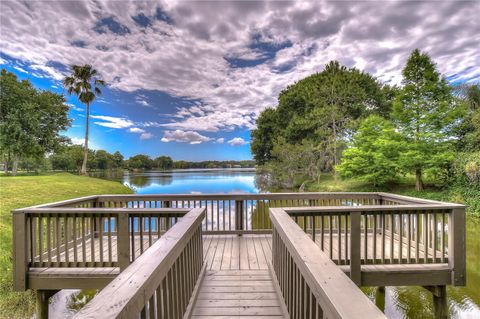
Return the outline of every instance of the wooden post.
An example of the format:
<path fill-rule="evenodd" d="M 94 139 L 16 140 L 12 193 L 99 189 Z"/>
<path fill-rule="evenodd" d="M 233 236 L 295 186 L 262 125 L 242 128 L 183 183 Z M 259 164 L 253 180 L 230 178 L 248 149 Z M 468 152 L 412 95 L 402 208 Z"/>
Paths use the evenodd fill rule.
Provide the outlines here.
<path fill-rule="evenodd" d="M 244 214 L 243 207 L 243 200 L 235 200 L 235 229 L 240 231 L 243 230 L 244 230 L 243 217 L 243 212 Z"/>
<path fill-rule="evenodd" d="M 449 266 L 452 272 L 452 285 L 457 286 L 466 286 L 466 260 L 465 230 L 466 226 L 465 221 L 465 207 L 459 207 L 452 210 L 448 216 L 448 260 Z"/>
<path fill-rule="evenodd" d="M 129 222 L 129 217 L 127 213 L 119 213 L 117 219 L 118 226 L 117 239 L 117 247 L 118 265 L 121 271 L 128 267 L 130 263 L 130 245 Z M 133 235 L 133 230 L 132 231 L 132 237 Z"/>
<path fill-rule="evenodd" d="M 361 211 L 350 212 L 350 233 L 351 237 L 350 252 L 350 278 L 357 286 L 361 286 Z"/>
<path fill-rule="evenodd" d="M 447 298 L 447 293 L 445 284 L 441 286 L 424 286 L 425 289 L 429 290 L 432 294 L 433 298 L 433 302 L 434 314 L 435 319 L 445 319 L 449 318 Z"/>
<path fill-rule="evenodd" d="M 17 291 L 25 291 L 27 287 L 26 277 L 28 269 L 28 260 L 27 253 L 28 249 L 27 244 L 27 238 L 29 237 L 26 230 L 26 217 L 24 212 L 13 212 L 13 236 L 14 258 L 14 265 L 13 269 L 14 275 L 14 289 Z"/>
<path fill-rule="evenodd" d="M 60 290 L 38 290 L 36 294 L 36 314 L 35 318 L 38 319 L 48 319 L 49 313 L 49 299 Z"/>
<path fill-rule="evenodd" d="M 384 312 L 385 308 L 385 287 L 383 286 L 379 286 L 376 290 L 375 299 L 375 303 L 378 308 L 383 312 Z"/>

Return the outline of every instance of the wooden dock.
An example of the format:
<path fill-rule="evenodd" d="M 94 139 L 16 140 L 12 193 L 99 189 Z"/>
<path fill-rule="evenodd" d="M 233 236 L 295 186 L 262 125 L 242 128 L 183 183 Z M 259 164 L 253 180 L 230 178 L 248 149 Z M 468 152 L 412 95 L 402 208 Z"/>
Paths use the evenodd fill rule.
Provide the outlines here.
<path fill-rule="evenodd" d="M 446 285 L 465 285 L 465 223 L 464 206 L 381 193 L 302 193 L 298 194 L 127 195 L 103 195 L 38 206 L 14 211 L 14 282 L 16 290 L 35 289 L 39 291 L 39 317 L 46 317 L 45 299 L 57 290 L 70 288 L 101 289 L 101 293 L 77 314 L 76 318 L 171 318 L 246 318 L 253 317 L 280 318 L 360 318 L 359 313 L 378 319 L 383 316 L 357 287 L 362 286 L 423 286 L 432 291 L 437 317 L 444 318 L 446 305 Z"/>

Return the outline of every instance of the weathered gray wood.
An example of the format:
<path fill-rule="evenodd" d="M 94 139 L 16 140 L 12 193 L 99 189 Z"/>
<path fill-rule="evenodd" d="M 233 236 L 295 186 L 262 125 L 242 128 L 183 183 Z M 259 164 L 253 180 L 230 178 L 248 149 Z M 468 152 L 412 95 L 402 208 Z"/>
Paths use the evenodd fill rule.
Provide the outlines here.
<path fill-rule="evenodd" d="M 201 271 L 197 281 L 196 282 L 190 299 L 187 308 L 183 317 L 184 319 L 188 319 L 192 317 L 193 309 L 197 301 L 198 297 L 206 272 L 207 264 L 204 264 Z"/>
<path fill-rule="evenodd" d="M 272 223 L 279 236 L 282 243 L 287 249 L 292 258 L 294 264 L 298 269 L 309 286 L 324 314 L 329 318 L 386 318 L 368 299 L 355 285 L 310 239 L 292 220 L 283 209 L 279 209 L 271 208 L 269 212 Z M 287 302 L 287 307 L 291 308 Z"/>
<path fill-rule="evenodd" d="M 350 216 L 350 229 L 351 233 L 350 236 L 351 240 L 350 249 L 350 278 L 357 286 L 361 286 L 362 281 L 361 274 L 361 268 L 360 270 L 361 262 L 360 245 L 361 241 L 360 237 L 361 233 L 361 212 L 352 212 Z"/>
<path fill-rule="evenodd" d="M 126 269 L 118 276 L 78 313 L 74 318 L 129 318 L 136 317 L 141 311 L 167 275 L 171 273 L 172 265 L 175 274 L 178 266 L 178 257 L 182 254 L 183 250 L 190 241 L 194 233 L 201 234 L 195 231 L 199 226 L 204 216 L 205 209 L 192 209 L 188 214 L 187 214 L 177 223 L 162 237 L 140 256 Z M 200 255 L 203 250 L 199 250 Z"/>
<path fill-rule="evenodd" d="M 459 207 L 452 210 L 448 216 L 448 228 L 449 232 L 448 237 L 448 245 L 449 265 L 452 270 L 452 284 L 455 286 L 466 286 L 466 243 L 465 245 L 466 238 L 466 234 L 465 230 L 466 226 L 465 221 L 465 207 Z"/>
<path fill-rule="evenodd" d="M 22 291 L 26 290 L 27 286 L 26 276 L 28 269 L 28 263 L 27 252 L 28 250 L 26 236 L 26 218 L 24 213 L 17 212 L 19 213 L 13 215 L 13 243 L 14 265 L 13 269 L 14 273 L 14 289 L 17 291 Z"/>
<path fill-rule="evenodd" d="M 117 252 L 118 264 L 122 272 L 128 267 L 130 263 L 130 248 L 129 225 L 129 215 L 126 213 L 121 213 L 117 215 L 116 220 L 118 229 L 117 238 Z"/>

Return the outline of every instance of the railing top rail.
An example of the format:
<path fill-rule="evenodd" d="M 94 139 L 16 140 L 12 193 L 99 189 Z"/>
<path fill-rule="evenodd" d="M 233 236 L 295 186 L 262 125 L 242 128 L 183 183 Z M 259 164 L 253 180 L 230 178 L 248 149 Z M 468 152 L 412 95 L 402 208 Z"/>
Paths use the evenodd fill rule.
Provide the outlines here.
<path fill-rule="evenodd" d="M 20 211 L 36 208 L 51 207 L 59 207 L 67 205 L 74 204 L 96 199 L 101 195 L 90 195 L 92 196 L 87 196 L 70 199 L 66 200 L 48 203 L 37 205 L 21 208 L 14 210 L 15 211 L 19 210 Z"/>
<path fill-rule="evenodd" d="M 381 193 L 377 193 L 384 199 L 388 199 L 396 201 L 403 204 L 422 204 L 439 205 L 443 205 L 459 207 L 465 207 L 465 205 L 447 202 L 445 202 L 414 197 L 389 193 L 379 192 Z"/>
<path fill-rule="evenodd" d="M 116 194 L 94 195 L 28 207 L 19 209 L 12 211 L 23 211 L 31 209 L 61 207 L 93 200 L 97 202 L 116 201 L 128 201 L 143 200 L 147 201 L 162 200 L 263 200 L 306 199 L 343 199 L 347 197 L 350 199 L 383 199 L 395 201 L 403 207 L 410 205 L 442 205 L 446 208 L 458 208 L 465 207 L 464 205 L 431 200 L 380 192 L 305 192 L 303 193 L 241 193 L 227 194 L 223 193 L 207 194 Z M 382 205 L 384 207 L 391 205 Z M 110 210 L 115 208 L 107 208 Z"/>
<path fill-rule="evenodd" d="M 159 198 L 167 200 L 184 199 L 236 199 L 240 200 L 245 199 L 287 199 L 285 198 L 294 199 L 317 199 L 320 197 L 327 199 L 343 198 L 346 196 L 353 198 L 376 198 L 380 199 L 381 197 L 378 193 L 372 192 L 304 192 L 300 193 L 229 193 L 193 194 L 111 194 L 99 195 L 98 200 L 100 201 L 120 199 L 118 200 L 153 199 Z"/>
<path fill-rule="evenodd" d="M 423 211 L 428 210 L 443 210 L 459 208 L 465 206 L 453 204 L 451 205 L 446 204 L 438 205 L 414 204 L 416 205 L 397 205 L 399 206 L 387 205 L 382 206 L 376 205 L 352 206 L 332 206 L 310 207 L 289 207 L 283 208 L 287 213 L 291 215 L 310 213 L 332 213 L 359 212 L 391 211 L 393 212 L 397 211 L 401 212 L 408 213 L 408 211 L 421 210 Z"/>
<path fill-rule="evenodd" d="M 332 318 L 386 318 L 384 315 L 363 293 L 330 259 L 289 216 L 282 208 L 269 208 L 270 216 L 277 232 L 290 253 L 297 266 L 319 302 L 327 317 Z"/>
<path fill-rule="evenodd" d="M 204 218 L 205 208 L 194 208 L 187 214 L 120 274 L 108 285 L 100 291 L 98 295 L 76 314 L 73 318 L 132 318 L 136 316 L 144 306 L 149 298 L 153 293 L 167 273 L 186 245 L 193 234 L 195 228 L 199 226 Z"/>
<path fill-rule="evenodd" d="M 39 208 L 34 208 L 18 209 L 12 212 L 13 214 L 22 213 L 34 213 L 39 214 L 43 213 L 54 214 L 75 214 L 92 213 L 97 214 L 106 213 L 111 214 L 122 213 L 145 214 L 156 214 L 160 213 L 169 214 L 184 214 L 188 213 L 192 209 L 188 208 L 79 208 L 57 207 L 43 207 Z"/>

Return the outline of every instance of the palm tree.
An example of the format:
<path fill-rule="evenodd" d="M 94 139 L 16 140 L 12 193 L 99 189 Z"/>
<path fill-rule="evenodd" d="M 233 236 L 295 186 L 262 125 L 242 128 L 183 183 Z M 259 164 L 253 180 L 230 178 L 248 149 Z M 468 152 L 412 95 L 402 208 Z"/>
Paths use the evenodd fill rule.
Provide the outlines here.
<path fill-rule="evenodd" d="M 87 162 L 88 156 L 89 121 L 90 106 L 97 96 L 101 95 L 100 87 L 105 86 L 105 82 L 98 77 L 98 73 L 89 63 L 82 66 L 76 65 L 72 65 L 72 74 L 63 80 L 63 84 L 69 94 L 76 94 L 79 100 L 86 105 L 86 127 L 84 147 L 84 157 L 82 165 L 81 174 L 86 175 Z"/>

